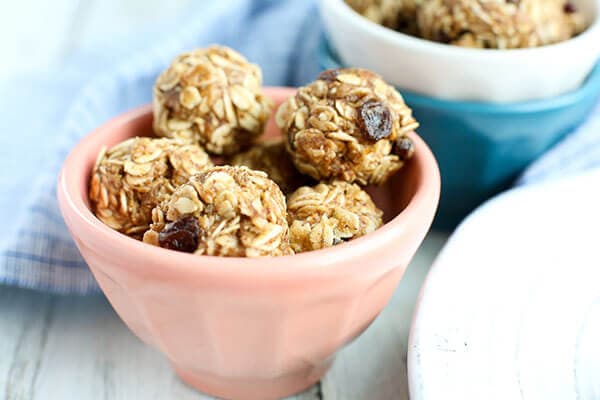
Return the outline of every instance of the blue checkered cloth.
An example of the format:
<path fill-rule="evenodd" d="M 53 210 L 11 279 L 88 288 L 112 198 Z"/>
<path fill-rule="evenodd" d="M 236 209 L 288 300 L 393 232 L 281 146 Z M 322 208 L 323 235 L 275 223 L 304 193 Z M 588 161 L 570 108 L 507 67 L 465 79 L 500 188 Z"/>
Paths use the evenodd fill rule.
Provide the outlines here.
<path fill-rule="evenodd" d="M 83 294 L 99 292 L 97 285 L 70 237 L 59 211 L 56 198 L 56 178 L 61 165 L 69 150 L 88 132 L 119 113 L 151 101 L 151 88 L 158 73 L 165 68 L 176 54 L 188 49 L 215 43 L 224 44 L 236 49 L 262 67 L 265 85 L 295 85 L 307 83 L 318 74 L 318 65 L 314 57 L 321 32 L 317 10 L 313 1 L 295 0 L 226 0 L 212 3 L 210 7 L 195 4 L 175 21 L 167 21 L 147 33 L 136 33 L 137 40 L 115 40 L 70 60 L 67 69 L 49 72 L 42 77 L 17 77 L 1 83 L 0 110 L 11 110 L 2 117 L 5 132 L 0 137 L 0 148 L 3 152 L 0 158 L 0 219 L 5 223 L 0 233 L 0 283 L 58 293 L 74 293 Z"/>
<path fill-rule="evenodd" d="M 55 181 L 61 164 L 70 149 L 86 134 L 115 115 L 151 100 L 151 86 L 157 75 L 178 52 L 212 43 L 221 43 L 235 48 L 262 67 L 266 85 L 298 85 L 311 81 L 318 72 L 316 53 L 321 30 L 314 0 L 222 0 L 205 7 L 197 3 L 175 20 L 155 24 L 150 32 L 136 33 L 137 39 L 116 39 L 74 57 L 60 71 L 48 71 L 42 76 L 11 77 L 10 81 L 0 81 L 0 110 L 9 110 L 2 118 L 5 131 L 0 137 L 0 171 L 0 218 L 4 223 L 0 236 L 0 283 L 57 293 L 89 294 L 100 292 L 97 285 L 69 235 L 57 206 Z M 525 183 L 567 173 L 574 173 L 600 163 L 600 141 L 595 133 L 600 126 L 600 111 L 582 128 L 528 170 L 520 182 Z"/>

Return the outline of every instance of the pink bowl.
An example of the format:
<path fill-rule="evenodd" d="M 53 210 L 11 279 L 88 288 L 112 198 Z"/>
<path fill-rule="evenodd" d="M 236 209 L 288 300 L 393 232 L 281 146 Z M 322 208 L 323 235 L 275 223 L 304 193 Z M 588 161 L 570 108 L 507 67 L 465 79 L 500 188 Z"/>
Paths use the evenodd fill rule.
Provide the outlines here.
<path fill-rule="evenodd" d="M 65 161 L 58 182 L 58 199 L 64 219 L 78 247 L 102 289 L 121 318 L 137 336 L 166 355 L 181 378 L 193 387 L 215 396 L 236 399 L 274 399 L 301 391 L 319 380 L 327 370 L 336 351 L 363 332 L 385 306 L 429 228 L 438 203 L 440 180 L 436 161 L 425 143 L 415 134 L 416 156 L 388 185 L 372 191 L 376 203 L 385 211 L 388 222 L 374 233 L 332 248 L 290 256 L 252 259 L 197 256 L 158 248 L 127 237 L 105 226 L 90 211 L 87 193 L 91 169 L 102 146 L 111 146 L 129 137 L 150 135 L 152 118 L 151 106 L 144 106 L 114 119 L 87 136 L 74 148 Z M 289 88 L 269 88 L 265 91 L 279 104 L 295 91 Z M 267 127 L 267 136 L 280 135 L 272 119 Z"/>

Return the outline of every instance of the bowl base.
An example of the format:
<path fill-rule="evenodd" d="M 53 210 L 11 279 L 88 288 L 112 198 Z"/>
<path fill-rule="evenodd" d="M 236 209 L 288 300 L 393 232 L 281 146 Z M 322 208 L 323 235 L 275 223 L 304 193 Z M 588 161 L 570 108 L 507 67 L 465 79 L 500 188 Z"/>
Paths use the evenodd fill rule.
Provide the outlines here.
<path fill-rule="evenodd" d="M 321 365 L 308 368 L 289 374 L 270 379 L 256 378 L 233 378 L 221 377 L 206 373 L 200 373 L 187 370 L 174 366 L 175 371 L 182 381 L 188 385 L 206 394 L 219 398 L 230 400 L 274 400 L 300 393 L 316 383 L 322 378 L 331 366 L 331 362 L 327 362 Z"/>

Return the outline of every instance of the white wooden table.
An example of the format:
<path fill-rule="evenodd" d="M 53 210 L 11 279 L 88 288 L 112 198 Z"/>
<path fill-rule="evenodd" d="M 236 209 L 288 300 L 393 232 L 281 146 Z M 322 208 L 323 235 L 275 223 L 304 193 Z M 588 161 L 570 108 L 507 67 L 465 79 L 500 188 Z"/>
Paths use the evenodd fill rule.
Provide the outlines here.
<path fill-rule="evenodd" d="M 0 398 L 7 400 L 36 399 L 208 399 L 179 382 L 162 355 L 143 344 L 129 332 L 103 297 L 62 297 L 0 286 Z M 173 15 L 192 0 L 58 0 L 51 1 L 20 0 L 0 3 L 0 79 L 37 70 L 48 65 L 60 65 L 74 50 L 92 45 L 109 30 L 117 35 L 135 31 L 165 15 Z M 406 364 L 407 337 L 415 299 L 423 279 L 433 259 L 445 241 L 445 234 L 430 234 L 408 270 L 391 302 L 367 332 L 340 353 L 332 369 L 320 384 L 295 399 L 386 400 L 407 399 Z"/>

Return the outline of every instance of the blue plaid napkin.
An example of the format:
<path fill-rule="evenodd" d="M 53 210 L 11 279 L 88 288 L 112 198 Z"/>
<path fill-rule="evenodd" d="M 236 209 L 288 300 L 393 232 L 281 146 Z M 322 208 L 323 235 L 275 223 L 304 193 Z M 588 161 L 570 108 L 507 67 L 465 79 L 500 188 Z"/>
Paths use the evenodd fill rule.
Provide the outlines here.
<path fill-rule="evenodd" d="M 11 96 L 0 96 L 0 110 L 12 110 L 2 117 L 5 131 L 0 137 L 0 171 L 0 218 L 5 224 L 0 233 L 0 283 L 59 293 L 87 294 L 100 291 L 68 233 L 57 206 L 55 181 L 61 164 L 70 149 L 87 133 L 117 114 L 150 101 L 152 84 L 159 72 L 167 66 L 175 55 L 185 50 L 214 43 L 224 44 L 236 49 L 262 67 L 265 85 L 299 85 L 310 81 L 318 74 L 318 67 L 314 55 L 321 34 L 317 9 L 313 1 L 283 0 L 225 0 L 211 3 L 211 7 L 196 3 L 175 21 L 167 21 L 149 32 L 136 34 L 133 40 L 116 40 L 73 58 L 66 70 L 50 71 L 42 77 L 19 77 L 0 83 L 0 91 Z"/>
<path fill-rule="evenodd" d="M 0 218 L 4 223 L 0 236 L 0 283 L 52 292 L 85 294 L 99 292 L 96 283 L 69 236 L 57 206 L 55 182 L 59 168 L 67 153 L 84 135 L 115 115 L 151 100 L 151 86 L 158 73 L 181 51 L 214 43 L 224 44 L 233 47 L 261 66 L 267 85 L 298 85 L 311 81 L 319 71 L 315 53 L 321 33 L 318 15 L 314 1 L 296 0 L 223 0 L 212 2 L 210 8 L 196 3 L 175 21 L 164 21 L 148 32 L 136 33 L 135 38 L 115 40 L 75 56 L 61 71 L 49 71 L 41 77 L 14 77 L 8 82 L 0 82 L 0 110 L 10 110 L 2 119 L 5 132 L 0 138 L 0 171 Z M 600 141 L 595 129 L 600 128 L 600 109 L 590 121 L 528 171 L 520 182 L 527 183 L 565 173 L 573 173 L 600 163 Z"/>

